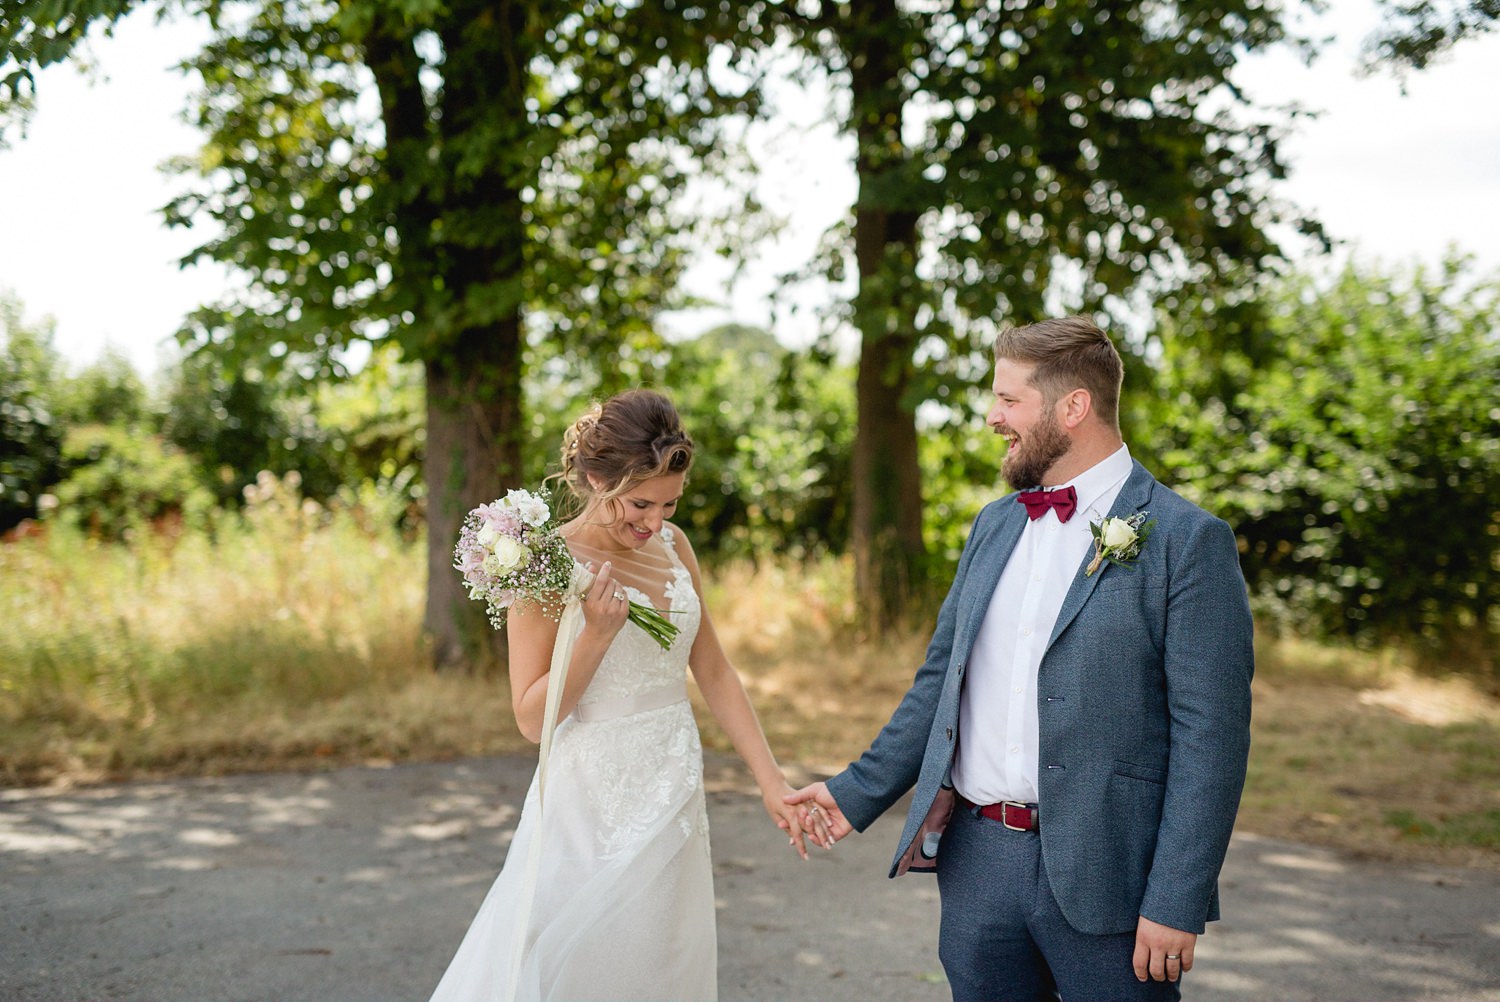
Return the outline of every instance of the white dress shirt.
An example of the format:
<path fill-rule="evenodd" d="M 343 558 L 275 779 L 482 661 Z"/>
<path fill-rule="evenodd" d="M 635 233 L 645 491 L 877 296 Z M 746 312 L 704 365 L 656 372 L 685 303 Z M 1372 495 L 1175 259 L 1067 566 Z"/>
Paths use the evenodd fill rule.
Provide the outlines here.
<path fill-rule="evenodd" d="M 1089 522 L 1099 523 L 1111 508 L 1133 467 L 1125 445 L 1068 483 L 1077 492 L 1077 507 L 1067 524 L 1059 521 L 1053 508 L 1027 523 L 1001 575 L 971 652 L 960 706 L 958 746 L 951 776 L 957 793 L 980 805 L 1009 801 L 1034 804 L 1037 800 L 1039 757 L 1037 681 L 1039 667 L 1064 600 L 1093 544 Z"/>

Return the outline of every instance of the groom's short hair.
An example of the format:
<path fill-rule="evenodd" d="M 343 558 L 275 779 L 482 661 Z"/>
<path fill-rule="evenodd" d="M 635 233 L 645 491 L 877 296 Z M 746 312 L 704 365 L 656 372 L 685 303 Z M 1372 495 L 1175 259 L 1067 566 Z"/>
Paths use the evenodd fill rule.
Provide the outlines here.
<path fill-rule="evenodd" d="M 1080 386 L 1089 391 L 1095 413 L 1107 425 L 1117 430 L 1120 392 L 1123 380 L 1123 361 L 1106 333 L 1088 318 L 1079 315 L 1044 320 L 1002 330 L 996 338 L 994 348 L 996 360 L 1007 359 L 1036 366 L 1030 381 L 1040 389 L 1049 405 Z"/>

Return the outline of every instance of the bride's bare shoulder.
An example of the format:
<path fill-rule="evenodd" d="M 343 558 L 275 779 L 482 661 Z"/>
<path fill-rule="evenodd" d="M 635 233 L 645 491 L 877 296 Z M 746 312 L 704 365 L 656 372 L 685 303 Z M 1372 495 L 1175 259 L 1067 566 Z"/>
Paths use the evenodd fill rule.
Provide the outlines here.
<path fill-rule="evenodd" d="M 698 563 L 695 552 L 687 535 L 681 528 L 674 523 L 664 521 L 662 535 L 664 540 L 677 554 L 684 563 L 696 573 L 698 569 Z"/>

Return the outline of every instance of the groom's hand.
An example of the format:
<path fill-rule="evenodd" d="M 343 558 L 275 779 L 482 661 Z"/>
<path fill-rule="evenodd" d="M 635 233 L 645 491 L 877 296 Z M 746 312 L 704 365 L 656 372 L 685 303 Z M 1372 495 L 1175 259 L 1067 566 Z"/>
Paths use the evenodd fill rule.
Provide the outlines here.
<path fill-rule="evenodd" d="M 852 832 L 853 828 L 840 809 L 825 783 L 817 782 L 784 797 L 787 804 L 802 806 L 802 826 L 804 830 L 814 834 L 814 840 L 826 848 L 832 848 L 833 844 Z"/>
<path fill-rule="evenodd" d="M 1149 978 L 1158 981 L 1177 981 L 1183 972 L 1190 970 L 1193 965 L 1196 934 L 1172 928 L 1139 916 L 1133 966 L 1138 980 L 1144 982 Z"/>

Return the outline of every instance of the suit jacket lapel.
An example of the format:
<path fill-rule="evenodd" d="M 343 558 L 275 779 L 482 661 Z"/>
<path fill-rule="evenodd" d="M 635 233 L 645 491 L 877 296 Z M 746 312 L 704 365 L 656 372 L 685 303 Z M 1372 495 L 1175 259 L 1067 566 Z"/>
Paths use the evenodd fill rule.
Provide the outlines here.
<path fill-rule="evenodd" d="M 1085 569 L 1094 556 L 1091 546 L 1075 573 L 1075 577 L 1062 605 L 1048 644 L 1048 650 L 1080 611 L 1109 567 L 1107 561 L 1091 576 L 1085 576 Z M 1144 509 L 1148 504 L 1155 481 L 1151 474 L 1137 461 L 1133 460 L 1131 472 L 1106 517 L 1123 517 Z"/>

